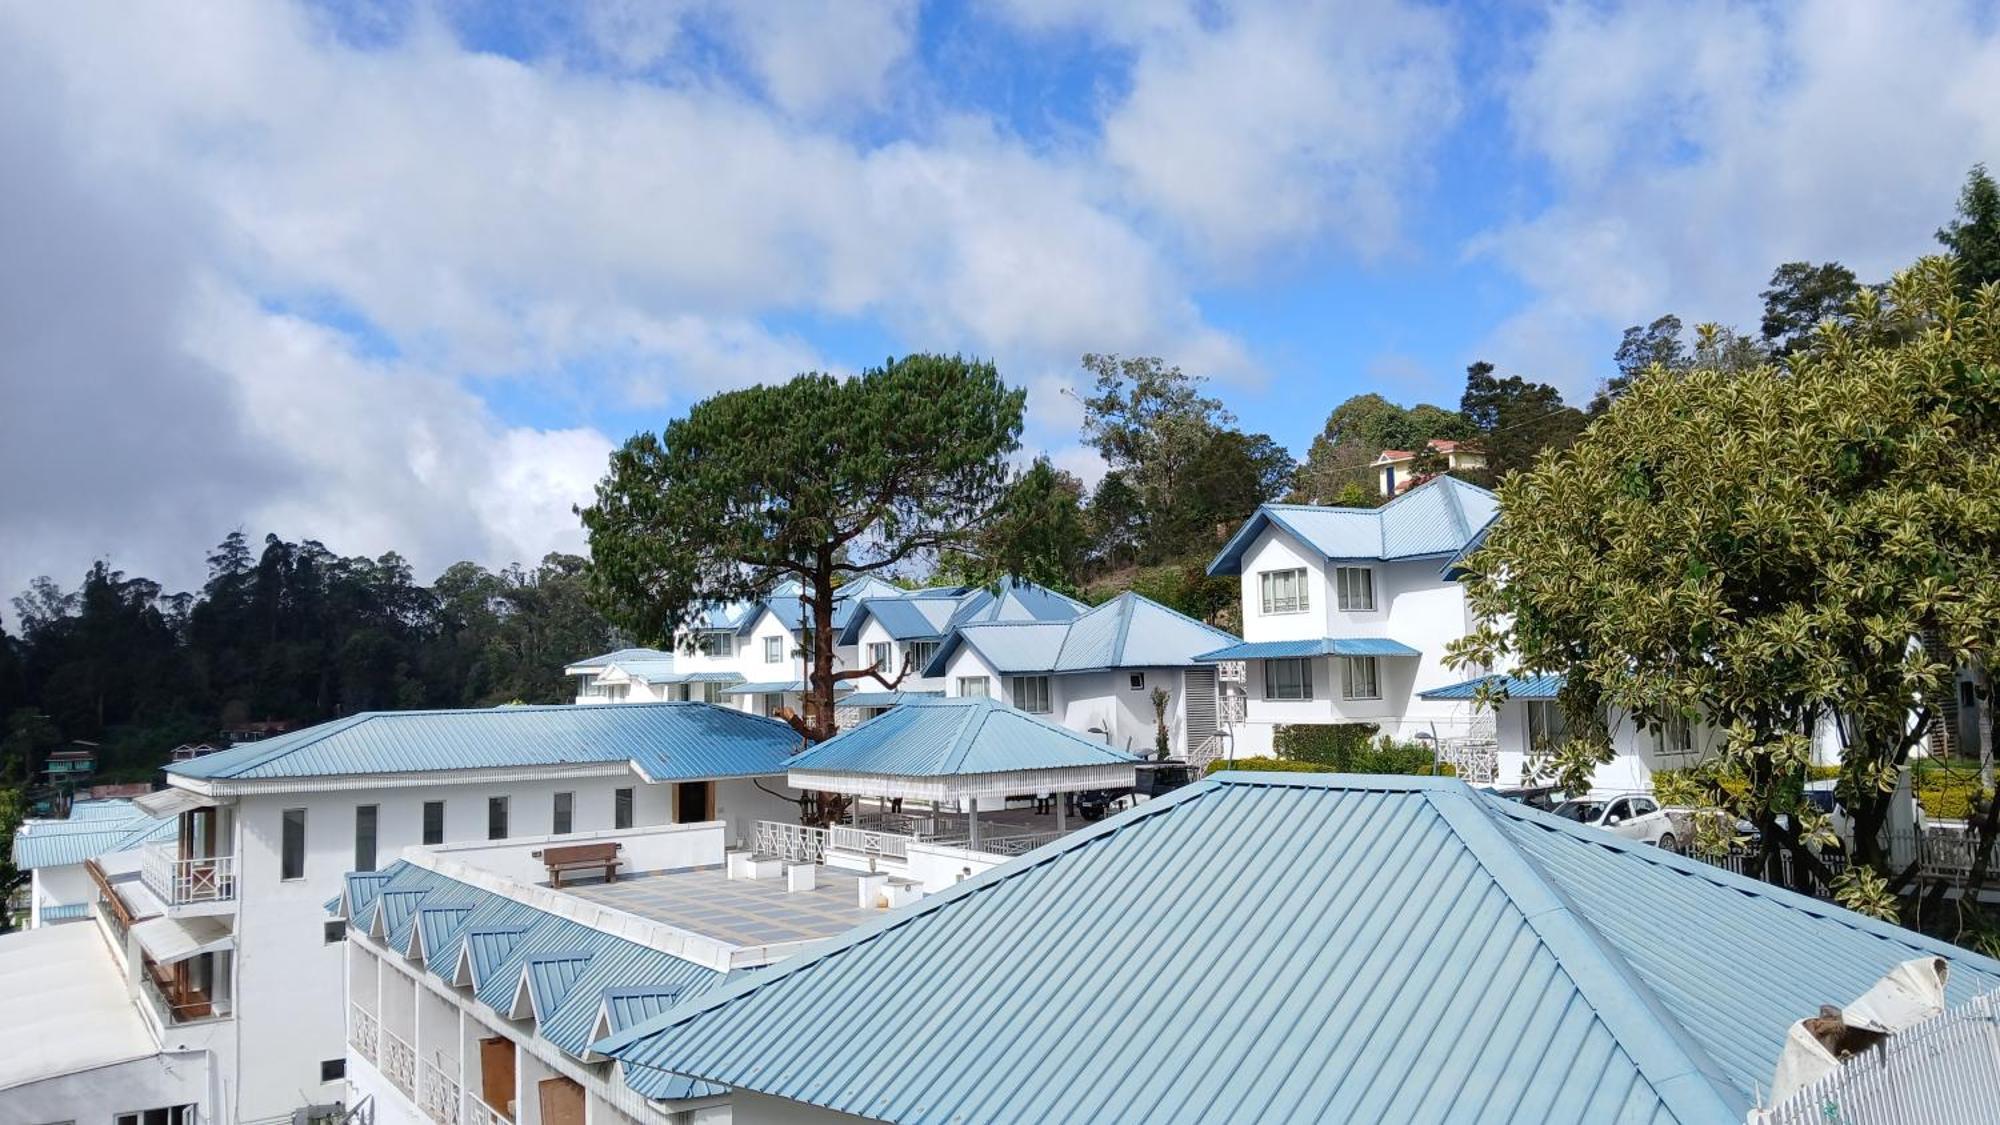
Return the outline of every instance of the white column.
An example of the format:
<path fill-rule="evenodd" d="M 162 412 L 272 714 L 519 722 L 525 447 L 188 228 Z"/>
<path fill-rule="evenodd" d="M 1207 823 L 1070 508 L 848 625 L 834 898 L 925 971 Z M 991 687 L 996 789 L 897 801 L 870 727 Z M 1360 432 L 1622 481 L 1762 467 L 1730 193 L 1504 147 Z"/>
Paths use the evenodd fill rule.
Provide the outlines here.
<path fill-rule="evenodd" d="M 980 842 L 980 834 L 978 816 L 978 804 L 977 797 L 968 798 L 969 814 L 969 847 L 973 850 L 978 850 Z"/>
<path fill-rule="evenodd" d="M 1055 792 L 1055 810 L 1057 830 L 1060 833 L 1066 832 L 1066 804 L 1072 794 L 1065 792 Z"/>

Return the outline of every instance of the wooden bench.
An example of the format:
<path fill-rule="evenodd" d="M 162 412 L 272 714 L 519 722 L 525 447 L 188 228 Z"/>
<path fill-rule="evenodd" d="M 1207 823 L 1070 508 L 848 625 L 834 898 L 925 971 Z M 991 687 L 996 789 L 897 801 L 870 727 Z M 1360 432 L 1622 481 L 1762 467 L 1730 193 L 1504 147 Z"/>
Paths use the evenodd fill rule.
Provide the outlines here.
<path fill-rule="evenodd" d="M 532 853 L 533 857 L 543 861 L 549 873 L 552 888 L 562 887 L 564 873 L 573 872 L 601 872 L 604 882 L 615 882 L 621 861 L 618 855 L 623 845 L 615 842 L 545 848 Z"/>

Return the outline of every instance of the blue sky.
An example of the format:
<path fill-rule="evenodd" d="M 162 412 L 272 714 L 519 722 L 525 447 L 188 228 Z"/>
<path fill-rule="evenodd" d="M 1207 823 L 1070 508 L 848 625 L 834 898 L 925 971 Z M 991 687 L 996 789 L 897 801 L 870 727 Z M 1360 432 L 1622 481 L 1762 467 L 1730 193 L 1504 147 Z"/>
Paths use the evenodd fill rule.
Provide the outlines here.
<path fill-rule="evenodd" d="M 13 411 L 0 413 L 0 590 L 45 572 L 72 579 L 96 556 L 183 586 L 199 581 L 202 550 L 232 528 L 321 538 L 345 553 L 403 550 L 426 577 L 460 557 L 496 565 L 584 545 L 569 506 L 587 499 L 611 446 L 718 390 L 814 368 L 849 371 L 915 349 L 988 355 L 1030 392 L 1029 447 L 1094 480 L 1071 389 L 1084 351 L 1156 354 L 1207 376 L 1244 423 L 1302 454 L 1334 405 L 1357 392 L 1454 405 L 1467 363 L 1482 358 L 1585 399 L 1605 374 L 1621 328 L 1665 312 L 1754 326 L 1757 291 L 1779 261 L 1840 259 L 1874 279 L 1928 251 L 1968 166 L 2000 157 L 2000 40 L 1992 4 L 1502 3 L 1053 0 L 590 1 L 532 6 L 450 0 L 198 6 L 26 5 L 0 11 L 0 162 L 27 171 L 1 187 L 0 372 Z"/>

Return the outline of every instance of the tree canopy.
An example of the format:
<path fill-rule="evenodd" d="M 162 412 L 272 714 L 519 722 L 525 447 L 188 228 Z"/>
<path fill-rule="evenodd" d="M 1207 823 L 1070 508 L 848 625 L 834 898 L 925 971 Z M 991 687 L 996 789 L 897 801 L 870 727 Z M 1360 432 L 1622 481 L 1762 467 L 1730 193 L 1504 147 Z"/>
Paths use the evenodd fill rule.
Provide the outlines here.
<path fill-rule="evenodd" d="M 787 578 L 799 581 L 808 620 L 806 715 L 789 717 L 800 733 L 816 742 L 833 734 L 835 682 L 875 673 L 834 670 L 832 616 L 837 586 L 860 575 L 886 572 L 920 555 L 966 549 L 1002 510 L 1011 478 L 1007 457 L 1018 447 L 1026 392 L 1006 387 L 992 364 L 953 356 L 913 355 L 847 378 L 810 372 L 779 384 L 726 392 L 701 401 L 659 434 L 637 434 L 615 453 L 593 504 L 580 512 L 592 548 L 591 586 L 597 603 L 612 620 L 646 642 L 671 645 L 711 608 L 762 597 Z"/>
<path fill-rule="evenodd" d="M 1959 198 L 1957 216 L 1937 233 L 1937 238 L 1952 254 L 1958 263 L 1958 274 L 1961 293 L 1969 297 L 1982 285 L 2000 281 L 2000 186 L 1981 163 L 1970 170 Z"/>
<path fill-rule="evenodd" d="M 1726 732 L 1725 756 L 1750 782 L 1727 802 L 1758 826 L 1767 857 L 1799 852 L 1815 818 L 1796 803 L 1796 778 L 1810 759 L 1814 733 L 1828 723 L 1842 741 L 1840 794 L 1855 816 L 1859 866 L 1883 867 L 1876 839 L 1896 772 L 1923 736 L 1930 710 L 1951 690 L 1949 662 L 1992 661 L 2000 630 L 2000 344 L 2000 290 L 1987 288 L 1972 305 L 1958 299 L 1954 263 L 1928 258 L 1878 292 L 1860 291 L 1845 320 L 1825 322 L 1790 367 L 1647 369 L 1575 445 L 1502 484 L 1503 517 L 1471 561 L 1468 597 L 1485 624 L 1453 649 L 1457 660 L 1568 674 L 1560 699 L 1574 735 L 1552 765 L 1572 790 L 1609 756 L 1610 722 L 1652 729 L 1671 720 L 1705 720 Z"/>

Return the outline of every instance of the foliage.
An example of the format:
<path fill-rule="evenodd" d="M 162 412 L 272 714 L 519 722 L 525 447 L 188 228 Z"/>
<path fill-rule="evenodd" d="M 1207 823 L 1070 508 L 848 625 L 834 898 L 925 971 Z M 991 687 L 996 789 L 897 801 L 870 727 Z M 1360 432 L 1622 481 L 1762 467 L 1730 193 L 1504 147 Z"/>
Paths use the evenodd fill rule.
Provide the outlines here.
<path fill-rule="evenodd" d="M 1375 506 L 1382 499 L 1368 467 L 1384 449 L 1421 450 L 1430 439 L 1465 439 L 1475 436 L 1473 427 L 1461 413 L 1426 403 L 1404 408 L 1375 393 L 1351 396 L 1332 411 L 1322 431 L 1311 444 L 1290 499 L 1296 502 L 1353 506 Z"/>
<path fill-rule="evenodd" d="M 0 840 L 8 841 L 8 845 L 0 856 L 0 933 L 11 928 L 12 916 L 3 906 L 13 889 L 22 880 L 22 873 L 14 866 L 12 842 L 25 813 L 26 808 L 23 791 L 19 786 L 0 786 Z"/>
<path fill-rule="evenodd" d="M 1380 755 L 1368 750 L 1345 766 L 1316 761 L 1266 757 L 1241 758 L 1233 760 L 1217 759 L 1206 767 L 1205 774 L 1235 770 L 1270 772 L 1388 774 L 1431 776 L 1433 763 L 1430 752 L 1414 744 L 1406 744 L 1393 755 Z M 1446 762 L 1439 776 L 1455 776 L 1455 769 Z"/>
<path fill-rule="evenodd" d="M 1320 763 L 1332 767 L 1340 767 L 1371 745 L 1380 730 L 1379 725 L 1364 722 L 1332 724 L 1290 724 L 1277 726 L 1274 735 L 1274 753 L 1279 759 Z"/>
<path fill-rule="evenodd" d="M 1951 251 L 1958 264 L 1958 278 L 1962 296 L 1970 298 L 1980 286 L 2000 281 L 2000 186 L 1981 163 L 1970 171 L 1958 201 L 1957 217 L 1937 232 L 1937 239 Z"/>
<path fill-rule="evenodd" d="M 1837 720 L 1845 738 L 1841 798 L 1854 811 L 1864 865 L 1883 862 L 1874 840 L 1897 769 L 1923 734 L 1909 728 L 1909 701 L 1941 698 L 1950 668 L 1913 641 L 1929 635 L 1957 661 L 1987 659 L 2000 635 L 2000 444 L 2000 290 L 1962 303 L 1950 262 L 1928 258 L 1878 292 L 1858 294 L 1849 323 L 1826 323 L 1788 368 L 1647 370 L 1576 445 L 1502 486 L 1504 516 L 1473 559 L 1467 594 L 1485 625 L 1453 648 L 1460 665 L 1507 659 L 1527 671 L 1567 671 L 1561 704 L 1572 736 L 1560 755 L 1582 772 L 1609 757 L 1609 715 L 1652 729 L 1675 717 L 1701 717 L 1727 731 L 1724 753 L 1747 781 L 1735 809 L 1758 826 L 1766 854 L 1798 849 L 1802 817 L 1781 828 L 1783 785 L 1810 762 L 1812 734 L 1822 719 Z"/>
<path fill-rule="evenodd" d="M 1479 436 L 1479 443 L 1487 455 L 1489 480 L 1474 483 L 1490 484 L 1510 472 L 1530 467 L 1542 450 L 1567 448 L 1583 430 L 1588 420 L 1581 410 L 1566 405 L 1557 389 L 1547 384 L 1529 382 L 1518 375 L 1495 378 L 1493 365 L 1482 361 L 1469 366 L 1459 411 Z"/>
<path fill-rule="evenodd" d="M 1343 772 L 1333 765 L 1312 761 L 1265 757 L 1254 757 L 1233 760 L 1218 759 L 1207 765 L 1205 772 L 1209 774 L 1233 770 L 1271 772 L 1327 773 Z"/>
<path fill-rule="evenodd" d="M 1822 321 L 1843 319 L 1853 298 L 1861 291 L 1854 271 L 1837 262 L 1819 264 L 1797 261 L 1782 264 L 1773 271 L 1768 288 L 1760 293 L 1764 309 L 1760 325 L 1761 338 L 1774 356 L 1782 358 L 1792 353 L 1810 338 Z"/>
<path fill-rule="evenodd" d="M 581 513 L 592 546 L 591 590 L 609 618 L 642 640 L 667 645 L 717 606 L 760 598 L 789 578 L 800 582 L 812 643 L 806 658 L 806 715 L 789 717 L 800 733 L 817 742 L 833 734 L 836 681 L 876 675 L 871 669 L 834 670 L 833 591 L 849 579 L 889 570 L 914 557 L 967 548 L 1001 511 L 1010 485 L 1007 457 L 1018 447 L 1026 392 L 1006 387 L 991 362 L 916 354 L 846 379 L 812 372 L 783 383 L 726 392 L 699 402 L 659 434 L 638 434 L 617 451 L 592 505 Z"/>
<path fill-rule="evenodd" d="M 1851 866 L 1835 875 L 1830 884 L 1835 900 L 1841 905 L 1858 913 L 1884 921 L 1897 922 L 1899 914 L 1898 899 L 1889 887 L 1887 879 L 1879 873 L 1865 866 Z"/>
<path fill-rule="evenodd" d="M 1162 760 L 1169 758 L 1171 748 L 1169 731 L 1166 720 L 1166 713 L 1172 698 L 1169 692 L 1159 686 L 1151 690 L 1149 698 L 1155 712 L 1156 722 L 1156 739 L 1155 743 L 1156 757 Z"/>
<path fill-rule="evenodd" d="M 307 724 L 360 710 L 415 706 L 481 706 L 516 698 L 543 703 L 563 701 L 572 691 L 561 670 L 565 661 L 610 647 L 611 629 L 585 601 L 581 558 L 552 554 L 531 571 L 517 566 L 493 573 L 468 562 L 452 566 L 429 588 L 419 585 L 400 556 L 339 557 L 315 540 L 293 543 L 268 535 L 257 552 L 239 531 L 214 549 L 205 586 L 196 593 L 165 594 L 158 583 L 97 563 L 73 591 L 44 576 L 14 602 L 23 635 L 2 641 L 19 682 L 0 740 L 0 777 L 31 781 L 45 752 L 72 738 L 98 742 L 100 779 L 144 779 L 182 742 L 217 740 L 221 729 L 250 719 Z"/>
<path fill-rule="evenodd" d="M 1083 506 L 1084 486 L 1074 475 L 1055 468 L 1046 458 L 1037 458 L 1008 488 L 993 518 L 966 550 L 943 552 L 932 580 L 967 585 L 987 585 L 1009 576 L 1035 582 L 1065 593 L 1074 593 L 1080 586 L 1092 537 Z"/>

